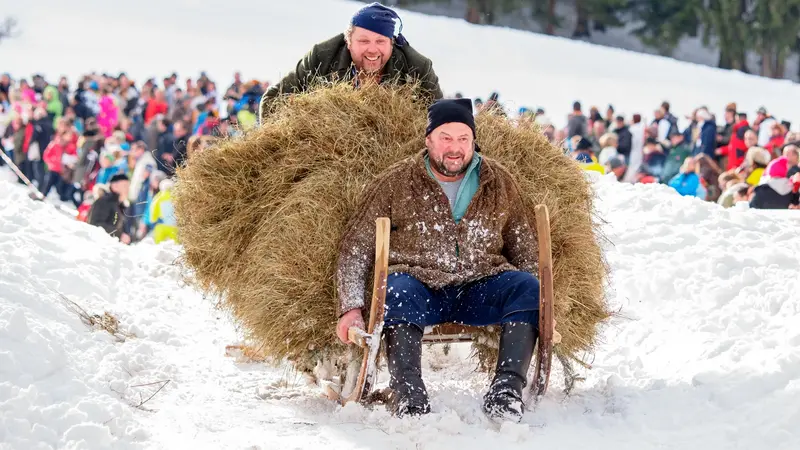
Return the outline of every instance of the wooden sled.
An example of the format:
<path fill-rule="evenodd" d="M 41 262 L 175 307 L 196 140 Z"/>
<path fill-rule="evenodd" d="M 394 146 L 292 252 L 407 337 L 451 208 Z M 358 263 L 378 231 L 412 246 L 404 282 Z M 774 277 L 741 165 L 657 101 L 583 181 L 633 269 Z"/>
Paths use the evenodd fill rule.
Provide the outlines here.
<path fill-rule="evenodd" d="M 331 398 L 337 398 L 343 405 L 353 401 L 365 403 L 372 391 L 377 375 L 378 352 L 380 347 L 387 285 L 390 226 L 389 218 L 377 218 L 376 223 L 376 247 L 373 292 L 367 331 L 353 326 L 348 331 L 349 340 L 363 349 L 363 355 L 358 373 L 347 373 L 347 383 L 352 389 L 344 389 L 341 396 L 337 394 L 331 394 Z M 548 386 L 553 352 L 554 321 L 553 316 L 553 281 L 549 213 L 546 205 L 537 205 L 535 209 L 539 251 L 540 308 L 539 321 L 539 331 L 533 367 L 529 371 L 527 403 L 532 399 L 536 402 L 545 393 Z M 423 343 L 446 343 L 471 342 L 476 327 L 452 323 L 436 325 L 426 332 L 423 338 Z"/>

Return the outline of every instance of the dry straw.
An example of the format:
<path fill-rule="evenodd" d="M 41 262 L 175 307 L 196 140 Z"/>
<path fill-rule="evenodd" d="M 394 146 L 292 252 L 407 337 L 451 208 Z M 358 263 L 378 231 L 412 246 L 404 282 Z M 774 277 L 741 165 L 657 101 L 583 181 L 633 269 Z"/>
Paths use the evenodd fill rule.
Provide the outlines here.
<path fill-rule="evenodd" d="M 356 90 L 345 84 L 321 87 L 279 101 L 273 114 L 259 127 L 241 137 L 217 142 L 210 148 L 191 157 L 188 165 L 177 172 L 179 180 L 173 193 L 180 236 L 185 251 L 184 260 L 201 288 L 217 294 L 240 322 L 255 346 L 271 358 L 290 358 L 299 370 L 310 370 L 321 358 L 343 361 L 349 350 L 335 338 L 335 291 L 333 279 L 340 236 L 366 185 L 388 166 L 424 148 L 425 104 L 415 97 L 415 86 L 366 86 Z M 517 178 L 526 195 L 525 206 L 532 216 L 534 204 L 543 202 L 550 207 L 555 268 L 556 321 L 563 338 L 559 351 L 572 356 L 593 348 L 599 323 L 609 316 L 603 297 L 606 272 L 592 218 L 592 194 L 580 168 L 531 126 L 519 127 L 501 116 L 480 115 L 477 122 L 478 141 L 485 154 L 502 162 Z M 480 339 L 474 345 L 482 369 L 488 369 L 494 361 L 496 339 Z"/>

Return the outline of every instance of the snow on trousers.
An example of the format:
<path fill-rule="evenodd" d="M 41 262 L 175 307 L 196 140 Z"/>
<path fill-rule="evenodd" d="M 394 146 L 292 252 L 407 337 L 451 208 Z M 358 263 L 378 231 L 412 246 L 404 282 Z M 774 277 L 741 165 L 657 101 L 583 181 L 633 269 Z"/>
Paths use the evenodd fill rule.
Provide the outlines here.
<path fill-rule="evenodd" d="M 466 284 L 445 287 L 441 289 L 431 289 L 412 276 L 406 273 L 393 273 L 388 276 L 384 321 L 387 326 L 399 323 L 411 323 L 423 329 L 427 326 L 450 322 L 476 326 L 484 326 L 512 322 L 525 322 L 538 325 L 539 301 L 540 284 L 537 278 L 528 272 L 508 271 Z"/>

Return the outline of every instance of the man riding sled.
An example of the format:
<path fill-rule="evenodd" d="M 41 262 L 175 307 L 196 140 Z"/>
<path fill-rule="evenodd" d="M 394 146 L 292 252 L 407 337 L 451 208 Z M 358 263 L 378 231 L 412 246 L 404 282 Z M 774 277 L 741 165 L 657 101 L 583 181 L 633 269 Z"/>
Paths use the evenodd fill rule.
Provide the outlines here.
<path fill-rule="evenodd" d="M 350 326 L 363 326 L 363 309 L 375 239 L 375 219 L 387 216 L 391 222 L 389 269 L 383 332 L 390 375 L 390 410 L 399 416 L 430 413 L 428 396 L 421 374 L 422 339 L 425 327 L 446 323 L 457 323 L 476 326 L 501 325 L 502 329 L 497 365 L 492 383 L 484 397 L 483 410 L 490 418 L 520 420 L 524 411 L 522 394 L 538 334 L 539 282 L 535 276 L 537 253 L 536 236 L 528 221 L 518 187 L 509 172 L 492 159 L 482 156 L 476 142 L 475 125 L 470 99 L 438 100 L 428 108 L 426 149 L 386 170 L 366 188 L 362 202 L 345 229 L 337 262 L 336 283 L 339 299 L 338 338 L 346 343 Z"/>

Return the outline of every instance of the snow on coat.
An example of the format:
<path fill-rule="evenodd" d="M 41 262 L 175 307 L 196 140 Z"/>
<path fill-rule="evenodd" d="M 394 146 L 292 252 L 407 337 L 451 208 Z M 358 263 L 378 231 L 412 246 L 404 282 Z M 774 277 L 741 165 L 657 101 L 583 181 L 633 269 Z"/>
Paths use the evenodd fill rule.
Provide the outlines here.
<path fill-rule="evenodd" d="M 538 246 L 535 232 L 528 222 L 519 191 L 510 174 L 496 162 L 484 156 L 480 167 L 479 186 L 462 219 L 458 223 L 453 219 L 449 202 L 438 182 L 428 174 L 424 160 L 427 151 L 423 150 L 414 157 L 400 162 L 388 169 L 366 188 L 359 206 L 347 226 L 342 238 L 337 265 L 336 282 L 339 299 L 339 314 L 364 306 L 365 288 L 375 253 L 375 219 L 387 216 L 391 221 L 391 248 L 389 256 L 389 273 L 403 272 L 411 275 L 433 289 L 465 283 L 506 271 L 520 270 L 535 273 Z"/>

